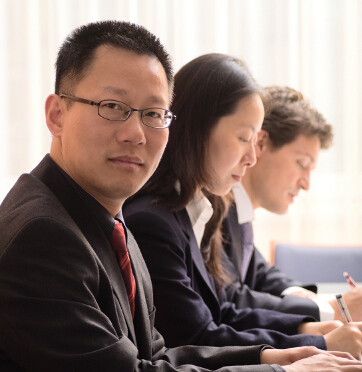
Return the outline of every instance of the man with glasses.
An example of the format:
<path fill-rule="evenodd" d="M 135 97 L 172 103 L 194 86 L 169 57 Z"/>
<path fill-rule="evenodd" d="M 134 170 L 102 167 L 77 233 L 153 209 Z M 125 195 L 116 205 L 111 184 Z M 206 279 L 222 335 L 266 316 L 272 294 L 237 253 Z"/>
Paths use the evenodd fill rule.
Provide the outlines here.
<path fill-rule="evenodd" d="M 341 353 L 342 358 L 311 348 L 303 348 L 279 351 L 265 346 L 216 348 L 190 346 L 166 350 L 162 337 L 153 326 L 155 314 L 151 283 L 147 269 L 132 234 L 124 227 L 121 209 L 124 201 L 144 184 L 156 168 L 167 142 L 169 126 L 174 116 L 168 109 L 171 100 L 173 78 L 169 57 L 158 40 L 142 27 L 122 22 L 102 22 L 80 27 L 70 35 L 60 49 L 56 65 L 55 93 L 47 97 L 45 109 L 47 125 L 52 135 L 51 151 L 32 172 L 21 176 L 0 206 L 0 368 L 1 372 L 18 371 L 204 371 L 210 369 L 224 371 L 290 371 L 288 364 L 292 363 L 293 371 L 320 371 L 319 364 L 323 363 L 328 368 L 344 365 L 357 371 L 362 364 Z M 286 365 L 284 369 L 279 366 L 271 363 Z"/>

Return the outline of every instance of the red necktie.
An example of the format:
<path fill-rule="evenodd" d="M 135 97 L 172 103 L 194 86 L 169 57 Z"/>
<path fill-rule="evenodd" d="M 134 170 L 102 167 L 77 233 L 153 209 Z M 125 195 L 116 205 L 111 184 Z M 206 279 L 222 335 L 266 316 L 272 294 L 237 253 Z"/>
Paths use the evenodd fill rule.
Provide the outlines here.
<path fill-rule="evenodd" d="M 134 318 L 135 308 L 135 304 L 136 284 L 132 269 L 127 247 L 123 225 L 119 221 L 115 220 L 115 228 L 110 240 L 111 245 L 116 254 L 123 277 L 125 284 L 127 292 L 132 315 L 132 318 Z"/>

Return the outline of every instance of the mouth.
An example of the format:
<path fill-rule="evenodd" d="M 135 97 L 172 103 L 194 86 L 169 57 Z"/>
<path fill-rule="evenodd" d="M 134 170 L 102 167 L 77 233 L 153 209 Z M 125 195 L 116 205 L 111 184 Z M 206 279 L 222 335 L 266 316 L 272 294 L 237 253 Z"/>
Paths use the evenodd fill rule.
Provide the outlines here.
<path fill-rule="evenodd" d="M 234 174 L 233 173 L 232 177 L 235 181 L 240 182 L 241 182 L 242 179 L 246 172 L 246 171 L 245 167 L 241 172 L 242 173 Z"/>
<path fill-rule="evenodd" d="M 287 195 L 289 195 L 292 201 L 294 201 L 294 198 L 298 196 L 298 193 L 290 193 Z"/>
<path fill-rule="evenodd" d="M 232 178 L 237 182 L 241 182 L 241 180 L 243 176 L 244 175 L 232 175 Z"/>
<path fill-rule="evenodd" d="M 144 163 L 139 157 L 133 156 L 123 155 L 125 156 L 119 156 L 111 158 L 109 158 L 110 161 L 118 166 L 119 166 L 126 169 L 138 169 L 144 165 Z"/>

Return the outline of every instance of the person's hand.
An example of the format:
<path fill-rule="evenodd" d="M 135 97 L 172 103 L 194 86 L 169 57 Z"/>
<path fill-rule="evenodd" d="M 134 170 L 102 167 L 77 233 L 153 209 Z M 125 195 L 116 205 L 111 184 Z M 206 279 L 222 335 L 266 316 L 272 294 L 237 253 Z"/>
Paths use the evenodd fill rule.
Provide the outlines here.
<path fill-rule="evenodd" d="M 358 286 L 343 294 L 343 298 L 348 308 L 350 314 L 353 321 L 362 321 L 362 286 Z M 338 304 L 335 298 L 328 301 L 334 310 L 335 314 L 334 319 L 339 321 L 346 322 L 342 315 L 339 308 Z"/>
<path fill-rule="evenodd" d="M 308 298 L 312 299 L 317 297 L 317 294 L 311 291 L 307 290 L 295 290 L 297 291 L 290 292 L 289 295 L 291 295 L 301 297 Z"/>
<path fill-rule="evenodd" d="M 326 321 L 322 322 L 305 322 L 300 324 L 298 328 L 298 333 L 300 334 L 321 335 L 326 335 L 326 334 L 343 325 L 343 323 L 339 321 Z"/>
<path fill-rule="evenodd" d="M 278 364 L 283 366 L 287 365 L 291 365 L 296 362 L 300 360 L 304 360 L 315 355 L 321 354 L 330 356 L 331 355 L 339 357 L 350 361 L 355 360 L 349 353 L 341 352 L 328 352 L 311 346 L 305 347 L 298 347 L 280 350 L 281 349 L 267 349 L 263 350 L 261 354 L 260 359 L 261 364 Z M 307 369 L 298 369 L 298 371 L 307 371 Z"/>
<path fill-rule="evenodd" d="M 307 322 L 299 324 L 298 333 L 302 334 L 323 335 L 325 339 L 328 351 L 340 351 L 347 352 L 353 355 L 355 358 L 360 359 L 362 350 L 362 322 L 353 322 L 344 324 L 339 321 L 330 321 L 326 322 Z"/>
<path fill-rule="evenodd" d="M 362 371 L 362 362 L 358 361 L 354 359 L 348 359 L 344 357 L 340 357 L 332 354 L 318 354 L 313 356 L 305 358 L 295 362 L 291 365 L 283 366 L 286 372 L 306 372 L 304 371 L 313 372 L 353 372 Z"/>
<path fill-rule="evenodd" d="M 328 351 L 341 351 L 348 352 L 357 359 L 361 360 L 362 344 L 362 322 L 350 322 L 352 323 L 347 323 L 324 335 Z"/>

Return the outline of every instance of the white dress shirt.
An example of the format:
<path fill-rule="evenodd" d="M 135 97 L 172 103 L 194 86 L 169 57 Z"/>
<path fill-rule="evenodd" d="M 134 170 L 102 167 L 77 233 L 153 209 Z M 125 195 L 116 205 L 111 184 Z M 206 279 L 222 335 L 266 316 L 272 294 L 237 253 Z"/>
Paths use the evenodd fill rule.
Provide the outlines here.
<path fill-rule="evenodd" d="M 187 204 L 186 209 L 189 216 L 198 245 L 200 249 L 200 247 L 205 228 L 205 226 L 212 216 L 213 214 L 213 210 L 212 206 L 210 202 L 204 195 L 200 190 L 194 197 L 192 201 Z"/>

